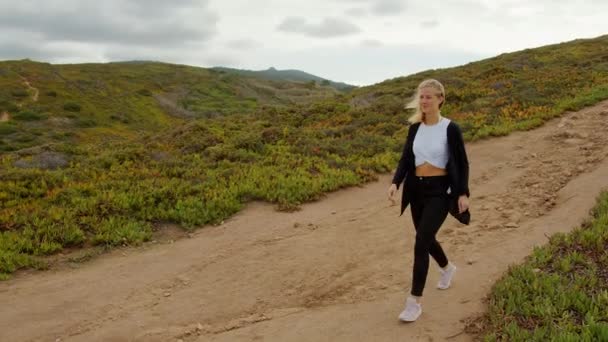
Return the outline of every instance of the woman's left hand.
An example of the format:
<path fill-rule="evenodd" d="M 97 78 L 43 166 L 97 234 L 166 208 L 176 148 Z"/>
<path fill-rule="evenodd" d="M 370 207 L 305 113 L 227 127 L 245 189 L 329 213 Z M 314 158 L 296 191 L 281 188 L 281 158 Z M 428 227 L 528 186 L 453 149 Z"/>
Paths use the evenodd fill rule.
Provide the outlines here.
<path fill-rule="evenodd" d="M 465 195 L 461 195 L 458 200 L 459 209 L 459 213 L 462 213 L 466 211 L 469 207 L 469 198 Z"/>

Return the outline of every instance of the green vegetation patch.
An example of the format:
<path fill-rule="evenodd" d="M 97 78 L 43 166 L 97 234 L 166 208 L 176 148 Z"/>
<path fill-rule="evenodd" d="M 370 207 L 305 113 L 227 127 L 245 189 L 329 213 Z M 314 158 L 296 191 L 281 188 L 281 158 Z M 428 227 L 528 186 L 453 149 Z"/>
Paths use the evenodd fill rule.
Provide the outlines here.
<path fill-rule="evenodd" d="M 488 312 L 483 319 L 485 326 L 485 341 L 608 341 L 608 251 L 608 192 L 603 192 L 599 198 L 590 222 L 568 234 L 560 233 L 552 236 L 548 245 L 537 248 L 524 264 L 512 267 L 502 279 L 495 284 L 491 293 Z"/>

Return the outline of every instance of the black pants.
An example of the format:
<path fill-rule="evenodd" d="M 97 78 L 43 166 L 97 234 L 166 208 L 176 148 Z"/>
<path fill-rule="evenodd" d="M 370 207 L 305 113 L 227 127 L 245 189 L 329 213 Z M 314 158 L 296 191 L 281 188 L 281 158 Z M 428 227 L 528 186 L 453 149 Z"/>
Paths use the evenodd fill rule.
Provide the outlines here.
<path fill-rule="evenodd" d="M 420 177 L 416 176 L 414 188 L 411 193 L 410 202 L 411 212 L 414 225 L 416 230 L 415 251 L 412 286 L 411 294 L 415 296 L 422 296 L 423 290 L 425 285 L 429 267 L 429 253 L 441 267 L 445 267 L 448 263 L 447 258 L 440 244 L 436 239 L 436 235 L 440 227 L 447 217 L 448 212 L 449 198 L 447 192 L 449 185 L 449 180 L 447 176 L 442 176 Z"/>

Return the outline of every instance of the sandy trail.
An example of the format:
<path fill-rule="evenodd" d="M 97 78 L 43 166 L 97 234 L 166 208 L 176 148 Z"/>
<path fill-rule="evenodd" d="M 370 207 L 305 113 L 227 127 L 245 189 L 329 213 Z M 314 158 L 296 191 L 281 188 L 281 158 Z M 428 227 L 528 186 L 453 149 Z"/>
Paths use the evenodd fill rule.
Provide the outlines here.
<path fill-rule="evenodd" d="M 33 102 L 37 102 L 39 97 L 39 90 L 31 85 L 29 81 L 25 77 L 21 76 L 23 83 L 29 90 L 33 92 L 32 96 L 32 100 Z"/>
<path fill-rule="evenodd" d="M 495 280 L 513 263 L 521 261 L 537 245 L 547 242 L 546 235 L 574 228 L 587 218 L 598 194 L 608 182 L 608 100 L 597 105 L 553 120 L 538 129 L 466 145 L 471 162 L 472 224 L 465 227 L 449 217 L 438 236 L 449 257 L 459 268 L 451 290 L 441 291 L 434 289 L 438 276 L 436 263 L 431 265 L 420 320 L 413 324 L 401 324 L 397 319 L 410 286 L 414 235 L 409 212 L 398 218 L 398 206 L 390 206 L 385 196 L 390 174 L 364 186 L 335 192 L 318 202 L 304 205 L 301 211 L 290 213 L 275 212 L 272 205 L 255 202 L 220 226 L 202 228 L 191 237 L 170 243 L 116 251 L 87 263 L 50 271 L 21 274 L 0 285 L 0 340 L 6 341 L 230 341 L 468 341 L 473 338 L 465 334 L 463 320 L 484 310 L 482 300 Z"/>

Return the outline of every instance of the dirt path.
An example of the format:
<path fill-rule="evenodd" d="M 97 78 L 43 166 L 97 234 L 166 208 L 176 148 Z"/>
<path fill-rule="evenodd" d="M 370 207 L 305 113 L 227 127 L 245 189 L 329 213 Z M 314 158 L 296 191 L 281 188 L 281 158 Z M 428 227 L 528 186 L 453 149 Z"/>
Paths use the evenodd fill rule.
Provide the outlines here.
<path fill-rule="evenodd" d="M 29 81 L 25 77 L 21 76 L 19 77 L 21 77 L 24 84 L 29 90 L 33 92 L 32 99 L 33 102 L 37 102 L 39 97 L 39 90 L 31 85 Z"/>
<path fill-rule="evenodd" d="M 0 284 L 0 341 L 19 341 L 233 341 L 468 341 L 472 338 L 463 333 L 463 320 L 483 310 L 482 300 L 495 280 L 513 263 L 528 255 L 534 246 L 546 242 L 546 235 L 574 228 L 587 217 L 597 195 L 608 182 L 608 101 L 552 121 L 537 130 L 469 144 L 473 223 L 463 227 L 450 217 L 440 232 L 439 239 L 459 270 L 450 291 L 434 290 L 438 276 L 436 264 L 431 264 L 421 319 L 413 324 L 400 324 L 397 319 L 411 281 L 413 230 L 409 214 L 398 218 L 398 206 L 390 206 L 385 196 L 390 175 L 363 187 L 334 192 L 319 202 L 305 205 L 301 211 L 293 213 L 277 213 L 271 205 L 255 203 L 220 226 L 204 228 L 189 238 L 172 243 L 118 251 L 73 268 L 19 276 Z"/>

